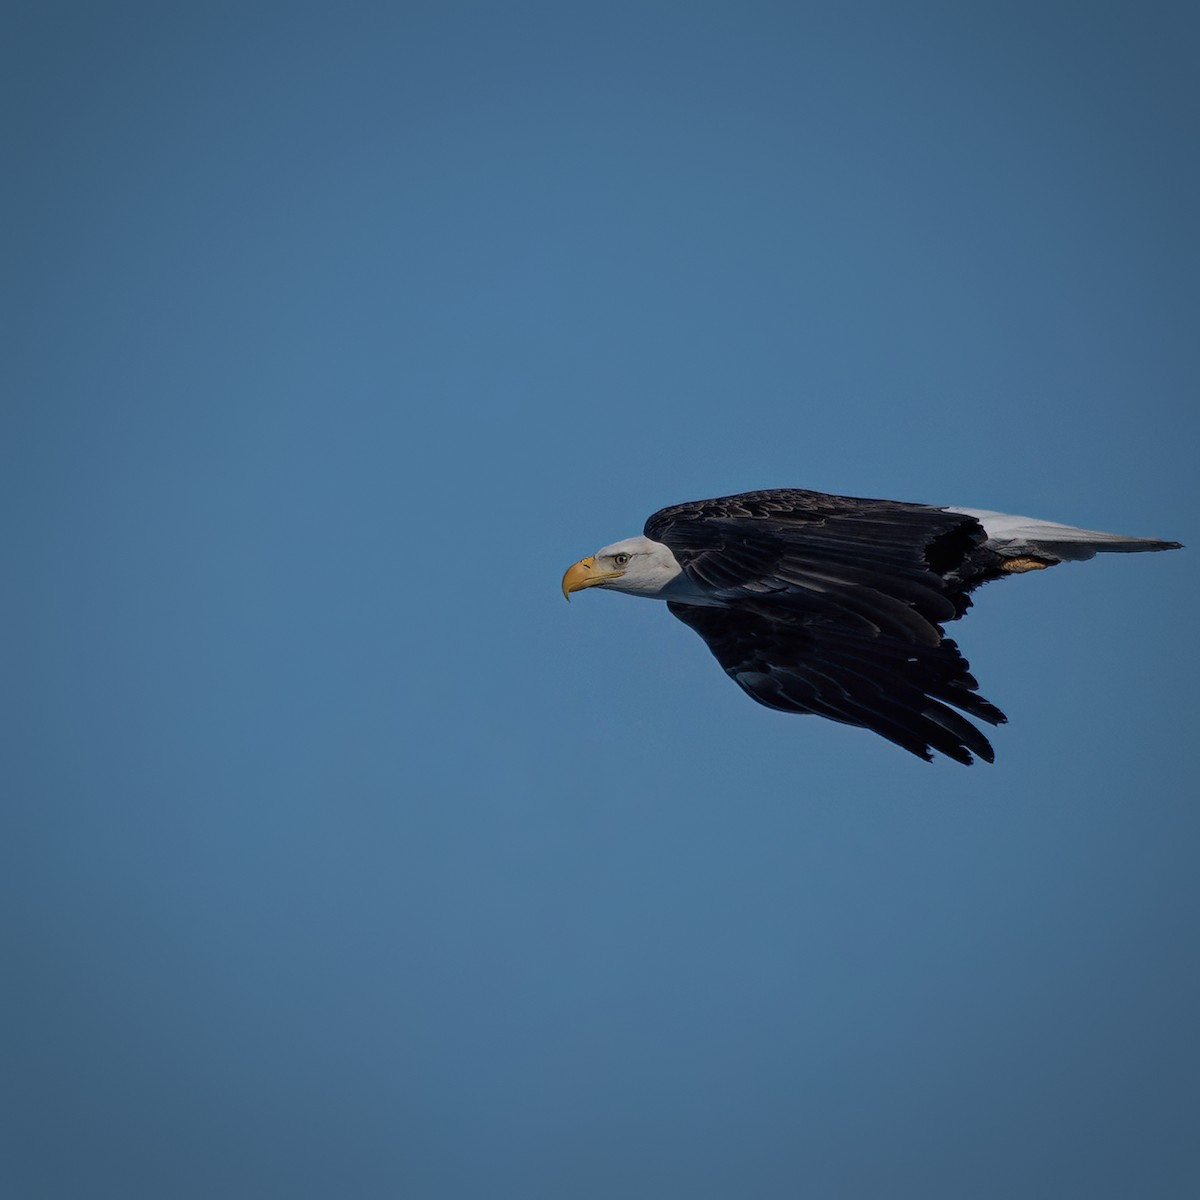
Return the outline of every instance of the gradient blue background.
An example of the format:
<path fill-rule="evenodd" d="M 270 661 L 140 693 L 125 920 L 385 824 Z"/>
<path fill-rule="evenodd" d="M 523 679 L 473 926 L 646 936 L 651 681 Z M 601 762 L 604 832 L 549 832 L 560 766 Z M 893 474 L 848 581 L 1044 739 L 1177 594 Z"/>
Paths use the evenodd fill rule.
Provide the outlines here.
<path fill-rule="evenodd" d="M 1009 711 L 994 768 L 923 764 L 870 734 L 753 706 L 661 606 L 593 593 L 562 603 L 561 570 L 670 502 L 775 484 L 982 507 L 1197 543 L 1198 10 L 1176 4 L 449 3 L 313 5 L 35 4 L 8 7 L 2 77 L 10 152 L 4 424 L 3 887 L 5 915 L 3 1193 L 24 1199 L 248 1197 L 1192 1197 L 1198 1192 L 1196 552 L 1106 559 L 992 587 L 957 631 L 989 697 Z"/>

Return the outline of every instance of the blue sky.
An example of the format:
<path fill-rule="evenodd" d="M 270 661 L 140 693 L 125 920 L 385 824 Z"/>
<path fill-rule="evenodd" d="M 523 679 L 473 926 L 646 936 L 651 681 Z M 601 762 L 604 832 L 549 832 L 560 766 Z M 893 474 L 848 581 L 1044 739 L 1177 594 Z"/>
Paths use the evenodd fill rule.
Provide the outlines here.
<path fill-rule="evenodd" d="M 8 943 L 5 1193 L 29 1198 L 160 1197 L 1179 1197 L 1195 1195 L 1196 923 L 1195 552 L 1111 558 L 989 587 L 956 632 L 988 696 L 1008 712 L 993 766 L 926 765 L 862 731 L 772 713 L 747 701 L 661 606 L 591 592 L 563 605 L 561 570 L 670 502 L 780 484 L 1008 511 L 1197 543 L 1197 15 L 1185 5 L 517 4 L 25 5 L 10 16 L 3 76 L 11 153 L 7 380 L 0 474 L 7 553 L 2 883 Z"/>

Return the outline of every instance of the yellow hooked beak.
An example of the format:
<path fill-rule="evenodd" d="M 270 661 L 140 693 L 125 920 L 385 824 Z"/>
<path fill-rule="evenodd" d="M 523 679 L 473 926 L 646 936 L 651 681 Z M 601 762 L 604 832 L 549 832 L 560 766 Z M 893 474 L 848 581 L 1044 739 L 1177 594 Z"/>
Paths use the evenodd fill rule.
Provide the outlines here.
<path fill-rule="evenodd" d="M 570 593 L 602 583 L 608 580 L 621 577 L 625 572 L 619 571 L 605 571 L 597 568 L 595 556 L 589 556 L 573 564 L 565 573 L 562 580 L 562 589 L 564 597 L 570 602 Z"/>

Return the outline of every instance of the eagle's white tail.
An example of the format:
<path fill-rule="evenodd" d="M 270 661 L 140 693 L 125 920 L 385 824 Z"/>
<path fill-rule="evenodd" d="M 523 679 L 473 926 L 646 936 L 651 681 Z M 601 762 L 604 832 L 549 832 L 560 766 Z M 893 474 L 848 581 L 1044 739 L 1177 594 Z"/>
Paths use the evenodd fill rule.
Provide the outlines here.
<path fill-rule="evenodd" d="M 1073 527 L 1067 525 L 1021 516 L 968 508 L 947 507 L 947 511 L 973 516 L 980 522 L 988 536 L 987 546 L 1008 558 L 1026 556 L 1051 562 L 1088 560 L 1098 552 L 1142 552 L 1182 548 L 1178 542 L 1147 538 L 1137 538 Z"/>

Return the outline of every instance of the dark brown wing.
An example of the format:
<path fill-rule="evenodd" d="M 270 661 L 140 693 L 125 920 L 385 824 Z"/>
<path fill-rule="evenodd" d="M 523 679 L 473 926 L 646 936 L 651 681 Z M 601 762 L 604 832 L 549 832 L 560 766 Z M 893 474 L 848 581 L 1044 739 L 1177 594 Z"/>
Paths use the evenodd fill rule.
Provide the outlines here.
<path fill-rule="evenodd" d="M 995 556 L 983 548 L 987 534 L 975 518 L 917 504 L 836 496 L 794 489 L 776 489 L 679 505 L 656 512 L 645 525 L 646 536 L 667 544 L 690 579 L 723 607 L 668 605 L 674 614 L 701 634 L 727 672 L 757 701 L 784 711 L 814 713 L 869 728 L 926 759 L 934 749 L 969 764 L 972 751 L 991 762 L 993 750 L 982 734 L 947 704 L 995 725 L 1005 716 L 976 693 L 977 684 L 954 642 L 943 637 L 942 623 L 959 618 L 970 605 L 969 590 L 998 574 Z"/>
<path fill-rule="evenodd" d="M 977 683 L 953 640 L 943 639 L 936 645 L 916 645 L 891 636 L 864 637 L 825 617 L 749 602 L 732 609 L 668 603 L 669 611 L 701 635 L 723 668 L 745 692 L 760 703 L 785 712 L 814 714 L 870 729 L 928 761 L 936 750 L 962 763 L 971 764 L 973 752 L 990 763 L 995 757 L 987 737 L 948 704 L 993 725 L 1006 721 L 1005 714 L 976 693 Z"/>
<path fill-rule="evenodd" d="M 655 513 L 646 523 L 645 536 L 667 544 L 691 580 L 721 600 L 763 599 L 836 617 L 865 632 L 889 632 L 908 640 L 935 645 L 940 638 L 939 624 L 960 617 L 970 605 L 968 590 L 997 575 L 998 557 L 982 548 L 988 537 L 976 518 L 917 504 L 836 496 L 794 489 L 772 489 L 674 506 Z"/>

